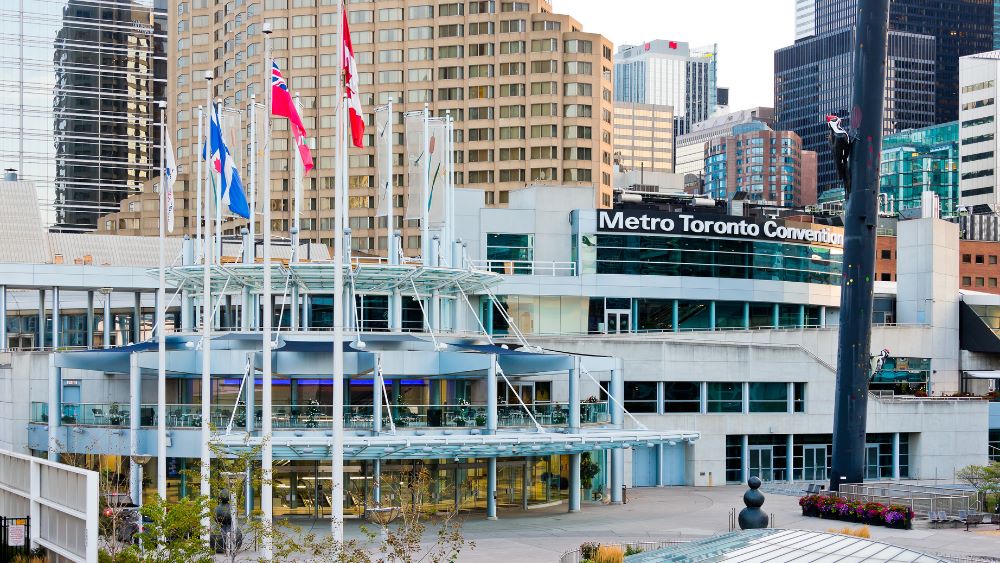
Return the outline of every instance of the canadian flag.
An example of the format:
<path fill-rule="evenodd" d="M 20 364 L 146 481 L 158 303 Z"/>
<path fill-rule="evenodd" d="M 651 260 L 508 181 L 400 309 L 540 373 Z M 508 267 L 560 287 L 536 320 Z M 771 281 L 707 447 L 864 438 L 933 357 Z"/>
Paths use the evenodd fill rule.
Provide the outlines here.
<path fill-rule="evenodd" d="M 358 89 L 357 72 L 357 67 L 350 35 L 346 11 L 344 11 L 342 24 L 343 42 L 343 70 L 352 140 L 355 147 L 363 147 L 364 122 Z"/>

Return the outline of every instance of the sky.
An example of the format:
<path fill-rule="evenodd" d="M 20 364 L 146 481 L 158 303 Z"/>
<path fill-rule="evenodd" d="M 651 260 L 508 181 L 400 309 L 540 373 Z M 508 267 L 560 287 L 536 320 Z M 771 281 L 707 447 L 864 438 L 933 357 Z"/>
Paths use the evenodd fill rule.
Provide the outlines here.
<path fill-rule="evenodd" d="M 736 110 L 759 106 L 773 106 L 773 51 L 794 43 L 794 0 L 553 0 L 553 12 L 568 14 L 580 21 L 585 31 L 599 33 L 611 40 L 617 49 L 621 44 L 636 44 L 655 39 L 686 41 L 694 47 L 718 43 L 718 84 L 730 87 L 730 109 Z"/>

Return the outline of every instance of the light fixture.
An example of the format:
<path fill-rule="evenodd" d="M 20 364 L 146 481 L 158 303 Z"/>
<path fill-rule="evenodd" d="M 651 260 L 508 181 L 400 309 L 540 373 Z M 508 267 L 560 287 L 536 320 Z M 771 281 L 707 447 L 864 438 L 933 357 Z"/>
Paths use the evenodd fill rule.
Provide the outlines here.
<path fill-rule="evenodd" d="M 152 456 L 148 455 L 137 455 L 139 454 L 130 456 L 130 459 L 135 463 L 139 465 L 144 465 L 151 460 Z"/>

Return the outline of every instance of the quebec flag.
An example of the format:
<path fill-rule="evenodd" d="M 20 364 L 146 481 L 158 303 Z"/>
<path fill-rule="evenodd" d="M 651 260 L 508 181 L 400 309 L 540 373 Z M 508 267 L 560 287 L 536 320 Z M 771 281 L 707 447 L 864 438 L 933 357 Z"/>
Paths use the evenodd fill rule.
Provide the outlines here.
<path fill-rule="evenodd" d="M 215 170 L 221 177 L 221 200 L 232 213 L 248 219 L 252 216 L 239 174 L 229 149 L 226 145 L 222 132 L 219 115 L 220 108 L 211 113 L 208 150 L 210 159 Z"/>

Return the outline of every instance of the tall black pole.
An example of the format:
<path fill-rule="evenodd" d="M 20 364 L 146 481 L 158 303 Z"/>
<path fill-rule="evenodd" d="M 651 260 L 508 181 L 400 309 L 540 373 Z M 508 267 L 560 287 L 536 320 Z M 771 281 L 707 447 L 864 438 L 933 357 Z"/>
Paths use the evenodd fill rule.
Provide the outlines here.
<path fill-rule="evenodd" d="M 854 48 L 852 106 L 849 124 L 853 141 L 850 160 L 850 191 L 847 195 L 838 351 L 831 477 L 831 490 L 836 491 L 842 483 L 862 483 L 864 476 L 866 433 L 866 414 L 870 365 L 871 319 L 872 315 L 877 217 L 878 182 L 882 132 L 889 0 L 858 0 Z"/>

